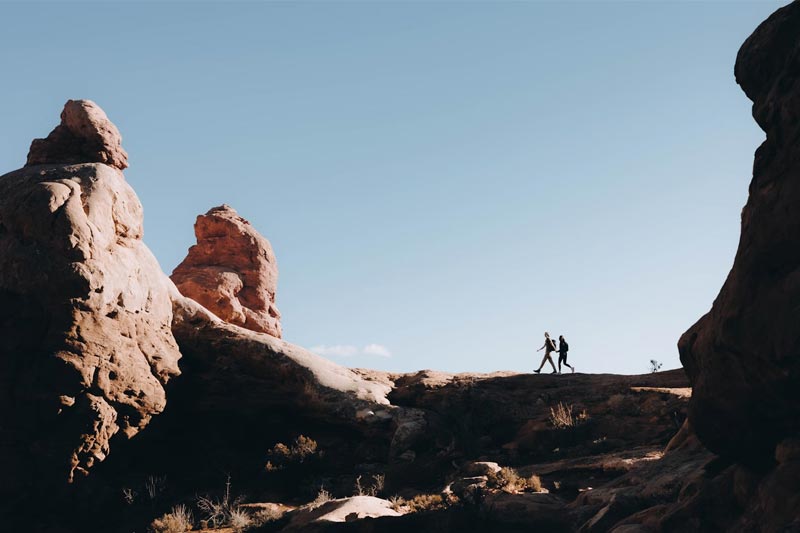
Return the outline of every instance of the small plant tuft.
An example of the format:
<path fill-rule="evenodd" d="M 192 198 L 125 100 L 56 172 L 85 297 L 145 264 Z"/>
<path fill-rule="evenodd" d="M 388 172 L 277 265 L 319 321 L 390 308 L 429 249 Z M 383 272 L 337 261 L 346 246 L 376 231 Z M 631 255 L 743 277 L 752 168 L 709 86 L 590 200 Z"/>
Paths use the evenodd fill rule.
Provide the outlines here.
<path fill-rule="evenodd" d="M 236 533 L 240 533 L 253 525 L 253 520 L 247 512 L 241 509 L 235 509 L 230 512 L 229 524 Z"/>
<path fill-rule="evenodd" d="M 165 514 L 161 517 L 156 519 L 151 523 L 150 528 L 154 533 L 181 533 L 192 530 L 193 524 L 193 520 L 191 512 L 187 509 L 185 505 L 179 505 L 172 508 L 171 512 Z"/>
<path fill-rule="evenodd" d="M 658 361 L 655 359 L 651 359 L 650 362 L 650 371 L 651 373 L 655 373 L 659 372 L 662 367 L 662 363 Z"/>
<path fill-rule="evenodd" d="M 551 412 L 550 419 L 551 423 L 558 429 L 562 429 L 574 427 L 576 423 L 573 413 L 573 406 L 571 405 L 567 406 L 560 402 L 555 408 L 551 407 L 550 412 Z"/>
<path fill-rule="evenodd" d="M 331 494 L 321 486 L 316 498 L 309 504 L 310 509 L 315 509 L 333 499 Z"/>
<path fill-rule="evenodd" d="M 391 506 L 394 511 L 398 512 L 405 506 L 406 502 L 403 498 L 397 495 L 393 495 L 387 500 L 390 502 Z"/>
<path fill-rule="evenodd" d="M 302 463 L 309 458 L 320 454 L 317 442 L 310 438 L 300 434 L 295 440 L 291 447 L 283 443 L 278 443 L 266 452 L 269 459 L 265 465 L 265 471 L 271 472 L 283 469 L 289 465 L 295 463 Z"/>
<path fill-rule="evenodd" d="M 437 510 L 444 508 L 446 505 L 445 499 L 439 494 L 419 494 L 407 502 L 407 506 L 411 512 L 417 512 Z"/>

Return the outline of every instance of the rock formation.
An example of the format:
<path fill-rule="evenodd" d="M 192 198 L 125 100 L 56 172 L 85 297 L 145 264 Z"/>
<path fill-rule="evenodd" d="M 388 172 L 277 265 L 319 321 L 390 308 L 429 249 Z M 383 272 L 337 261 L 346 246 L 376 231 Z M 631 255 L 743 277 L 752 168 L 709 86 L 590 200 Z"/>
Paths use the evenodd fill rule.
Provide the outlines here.
<path fill-rule="evenodd" d="M 205 215 L 198 216 L 195 225 L 197 244 L 192 246 L 183 262 L 176 268 L 171 276 L 181 293 L 198 302 L 225 321 L 258 332 L 267 333 L 275 337 L 281 338 L 280 314 L 275 305 L 278 275 L 277 262 L 270 243 L 253 228 L 248 221 L 238 215 L 234 209 L 226 205 L 210 209 Z"/>
<path fill-rule="evenodd" d="M 18 490 L 15 478 L 42 484 L 47 479 L 63 483 L 88 470 L 108 455 L 110 443 L 117 433 L 130 438 L 166 407 L 164 384 L 179 373 L 177 364 L 180 354 L 171 331 L 172 315 L 170 294 L 176 291 L 142 240 L 143 207 L 119 169 L 126 165 L 119 134 L 99 107 L 90 101 L 67 101 L 61 123 L 47 139 L 33 141 L 27 167 L 0 177 L 0 388 L 4 397 L 0 407 L 3 434 L 1 454 L 7 489 Z"/>
<path fill-rule="evenodd" d="M 740 49 L 735 66 L 736 80 L 753 103 L 753 116 L 768 138 L 756 151 L 749 197 L 742 213 L 741 238 L 733 266 L 711 310 L 684 334 L 678 342 L 681 359 L 694 387 L 689 416 L 701 440 L 712 450 L 735 460 L 747 462 L 772 462 L 775 446 L 779 441 L 800 431 L 800 305 L 800 159 L 800 119 L 800 4 L 795 2 L 779 10 L 762 23 Z"/>
<path fill-rule="evenodd" d="M 68 100 L 61 114 L 61 123 L 44 139 L 35 139 L 31 144 L 26 166 L 50 164 L 101 163 L 122 170 L 128 167 L 128 155 L 122 147 L 121 135 L 116 127 L 107 117 L 103 110 L 90 100 Z"/>

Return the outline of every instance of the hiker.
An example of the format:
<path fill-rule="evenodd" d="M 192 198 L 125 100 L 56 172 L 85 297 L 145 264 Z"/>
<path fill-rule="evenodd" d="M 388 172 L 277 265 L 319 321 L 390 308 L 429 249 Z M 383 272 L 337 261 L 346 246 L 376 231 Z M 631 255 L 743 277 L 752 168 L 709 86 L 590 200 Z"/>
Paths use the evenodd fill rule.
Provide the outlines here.
<path fill-rule="evenodd" d="M 549 362 L 553 368 L 552 374 L 557 374 L 558 372 L 556 368 L 550 353 L 556 350 L 556 346 L 554 341 L 550 337 L 548 332 L 545 332 L 545 342 L 543 346 L 537 350 L 537 352 L 543 349 L 545 350 L 545 354 L 543 359 L 538 369 L 533 371 L 538 374 L 541 370 L 545 363 L 545 361 L 549 361 Z"/>
<path fill-rule="evenodd" d="M 563 335 L 559 335 L 559 345 L 558 350 L 559 354 L 558 367 L 558 373 L 561 374 L 561 369 L 562 361 L 565 366 L 570 368 L 572 373 L 574 374 L 575 368 L 567 363 L 567 353 L 569 349 L 569 346 Z"/>

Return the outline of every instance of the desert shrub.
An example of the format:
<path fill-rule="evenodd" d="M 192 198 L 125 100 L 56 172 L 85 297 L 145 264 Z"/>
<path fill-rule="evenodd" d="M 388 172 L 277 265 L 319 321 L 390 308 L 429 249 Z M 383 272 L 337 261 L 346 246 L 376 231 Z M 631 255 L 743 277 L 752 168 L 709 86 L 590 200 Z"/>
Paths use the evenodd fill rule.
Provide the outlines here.
<path fill-rule="evenodd" d="M 328 491 L 321 487 L 316 497 L 309 505 L 310 509 L 314 509 L 319 507 L 325 503 L 332 500 L 332 495 Z"/>
<path fill-rule="evenodd" d="M 284 512 L 276 505 L 258 510 L 253 517 L 254 525 L 258 526 L 278 520 L 283 516 Z"/>
<path fill-rule="evenodd" d="M 662 367 L 662 363 L 654 359 L 650 359 L 650 372 L 653 373 L 657 373 Z"/>
<path fill-rule="evenodd" d="M 253 525 L 253 520 L 247 512 L 241 509 L 235 509 L 230 512 L 229 521 L 230 527 L 237 533 L 241 532 Z"/>
<path fill-rule="evenodd" d="M 444 508 L 446 505 L 445 499 L 439 494 L 421 494 L 416 496 L 407 502 L 407 506 L 411 512 L 416 512 L 436 510 Z"/>
<path fill-rule="evenodd" d="M 390 503 L 393 510 L 399 512 L 406 503 L 406 501 L 401 497 L 397 495 L 393 495 L 388 500 Z"/>
<path fill-rule="evenodd" d="M 534 474 L 528 478 L 521 477 L 513 468 L 507 467 L 503 467 L 500 471 L 488 473 L 487 485 L 491 488 L 501 489 L 505 492 L 512 493 L 529 489 L 538 492 L 543 490 L 540 477 Z"/>
<path fill-rule="evenodd" d="M 542 483 L 540 477 L 534 474 L 525 480 L 527 488 L 535 492 L 542 492 L 543 488 Z"/>
<path fill-rule="evenodd" d="M 319 454 L 317 442 L 310 438 L 303 435 L 299 435 L 291 446 L 281 443 L 277 443 L 274 447 L 267 451 L 268 460 L 265 465 L 265 470 L 269 472 L 280 470 L 293 463 L 302 463 L 308 458 Z"/>
<path fill-rule="evenodd" d="M 573 409 L 572 405 L 567 406 L 560 402 L 555 408 L 551 407 L 550 412 L 551 412 L 550 419 L 551 423 L 558 429 L 563 429 L 573 427 L 575 426 L 575 419 L 573 415 Z"/>
<path fill-rule="evenodd" d="M 369 486 L 362 485 L 361 480 L 362 476 L 360 474 L 355 481 L 355 491 L 354 495 L 361 496 L 375 496 L 382 492 L 385 484 L 385 476 L 381 474 L 372 475 L 372 484 Z"/>
<path fill-rule="evenodd" d="M 191 513 L 183 504 L 172 508 L 171 512 L 165 514 L 161 517 L 156 519 L 151 523 L 150 528 L 154 533 L 181 533 L 192 530 L 193 522 Z"/>
<path fill-rule="evenodd" d="M 229 475 L 226 482 L 225 490 L 221 498 L 212 498 L 209 496 L 199 496 L 196 503 L 198 510 L 204 515 L 204 519 L 212 528 L 218 528 L 226 524 L 230 523 L 232 515 L 237 511 L 239 506 L 244 500 L 241 496 L 234 498 L 231 495 L 231 480 Z"/>
<path fill-rule="evenodd" d="M 513 468 L 508 467 L 504 467 L 496 472 L 490 472 L 487 477 L 488 479 L 487 483 L 489 487 L 500 489 L 506 492 L 512 492 L 524 488 L 524 481 Z"/>

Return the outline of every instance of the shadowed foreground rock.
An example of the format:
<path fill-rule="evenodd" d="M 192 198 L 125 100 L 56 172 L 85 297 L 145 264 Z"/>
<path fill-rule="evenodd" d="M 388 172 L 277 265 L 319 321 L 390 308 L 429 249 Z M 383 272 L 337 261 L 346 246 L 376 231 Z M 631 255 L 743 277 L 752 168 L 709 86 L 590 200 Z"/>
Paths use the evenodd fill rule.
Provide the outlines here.
<path fill-rule="evenodd" d="M 225 321 L 254 331 L 266 333 L 281 338 L 280 314 L 275 305 L 278 275 L 277 262 L 270 243 L 230 206 L 223 205 L 211 209 L 204 215 L 198 216 L 195 225 L 197 244 L 191 247 L 187 256 L 171 276 L 181 293 L 195 300 Z"/>
<path fill-rule="evenodd" d="M 688 416 L 701 441 L 722 457 L 706 467 L 706 474 L 688 485 L 678 506 L 665 515 L 660 525 L 666 531 L 800 531 L 800 329 L 800 143 L 800 4 L 795 2 L 777 11 L 758 27 L 740 48 L 735 67 L 736 80 L 753 103 L 753 116 L 768 138 L 756 151 L 748 201 L 742 213 L 741 237 L 733 266 L 709 313 L 692 326 L 679 340 L 680 356 L 694 389 Z"/>
<path fill-rule="evenodd" d="M 172 316 L 170 293 L 174 288 L 142 241 L 142 206 L 118 169 L 103 164 L 89 163 L 74 165 L 35 165 L 0 177 L 0 378 L 2 425 L 4 488 L 14 489 L 15 472 L 25 479 L 22 483 L 67 482 L 105 458 L 115 434 L 130 438 L 146 426 L 151 417 L 164 409 L 166 402 L 164 383 L 179 373 L 177 363 L 180 355 L 171 330 Z"/>
<path fill-rule="evenodd" d="M 739 461 L 771 461 L 776 444 L 782 439 L 800 432 L 800 269 L 800 148 L 797 142 L 800 132 L 800 4 L 794 3 L 772 14 L 746 41 L 738 54 L 735 71 L 738 83 L 753 102 L 753 115 L 768 137 L 756 152 L 749 198 L 743 211 L 740 243 L 731 271 L 710 311 L 685 333 L 679 341 L 681 359 L 694 386 L 690 417 L 699 436 L 711 450 Z"/>

